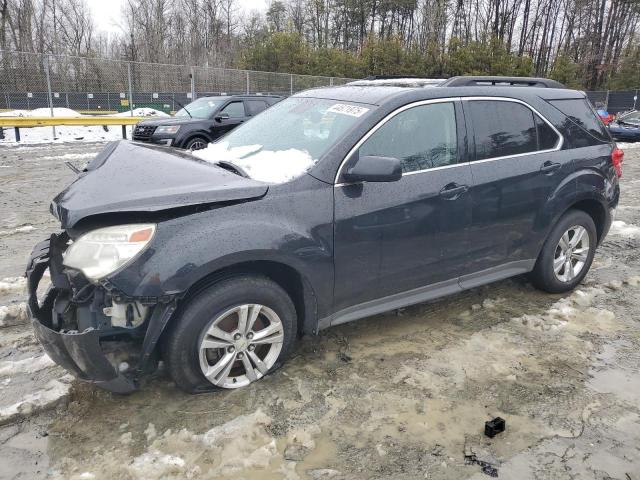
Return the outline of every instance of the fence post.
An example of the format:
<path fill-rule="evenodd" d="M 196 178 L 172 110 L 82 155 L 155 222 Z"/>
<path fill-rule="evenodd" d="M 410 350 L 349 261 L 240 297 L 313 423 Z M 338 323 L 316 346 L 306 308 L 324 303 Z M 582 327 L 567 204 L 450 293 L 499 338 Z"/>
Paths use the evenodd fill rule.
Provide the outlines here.
<path fill-rule="evenodd" d="M 196 100 L 196 96 L 195 79 L 195 71 L 193 65 L 190 69 L 191 75 L 190 73 L 191 79 L 191 99 L 192 101 Z"/>
<path fill-rule="evenodd" d="M 293 95 L 293 74 L 290 74 L 290 95 Z"/>
<path fill-rule="evenodd" d="M 609 111 L 608 110 L 609 96 L 609 90 L 607 90 L 606 95 L 605 106 L 605 110 Z"/>
<path fill-rule="evenodd" d="M 132 77 L 131 62 L 127 62 L 128 80 L 129 100 L 130 116 L 134 117 L 133 116 L 133 94 Z"/>
<path fill-rule="evenodd" d="M 52 91 L 50 79 L 49 64 L 49 58 L 46 54 L 43 59 L 43 66 L 44 66 L 47 85 L 48 97 L 48 101 L 50 109 L 51 117 L 54 118 L 53 102 Z M 55 126 L 52 126 L 52 131 L 54 139 L 56 138 L 56 130 Z"/>
<path fill-rule="evenodd" d="M 634 100 L 633 109 L 636 110 L 637 99 L 638 95 L 638 90 L 636 89 L 634 97 Z"/>
<path fill-rule="evenodd" d="M 246 74 L 246 94 L 249 94 L 250 92 L 250 82 L 249 71 L 247 71 Z"/>

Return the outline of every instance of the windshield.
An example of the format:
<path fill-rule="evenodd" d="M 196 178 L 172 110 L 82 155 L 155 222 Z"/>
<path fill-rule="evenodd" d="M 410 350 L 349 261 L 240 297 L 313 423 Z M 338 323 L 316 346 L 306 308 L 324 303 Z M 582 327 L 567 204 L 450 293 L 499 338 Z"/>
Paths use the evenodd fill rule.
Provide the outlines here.
<path fill-rule="evenodd" d="M 206 119 L 210 118 L 216 110 L 226 99 L 199 98 L 186 106 L 186 111 L 184 107 L 176 112 L 175 117 L 181 118 L 188 117 Z"/>
<path fill-rule="evenodd" d="M 638 123 L 640 123 L 640 112 L 633 112 L 626 115 L 623 115 L 620 119 L 620 121 L 637 124 Z"/>
<path fill-rule="evenodd" d="M 230 161 L 244 169 L 251 178 L 262 181 L 277 183 L 288 181 L 304 173 L 354 124 L 373 107 L 350 104 L 333 100 L 309 98 L 289 98 L 277 104 L 231 132 L 217 142 L 210 144 L 206 149 L 194 151 L 194 155 L 211 162 Z"/>

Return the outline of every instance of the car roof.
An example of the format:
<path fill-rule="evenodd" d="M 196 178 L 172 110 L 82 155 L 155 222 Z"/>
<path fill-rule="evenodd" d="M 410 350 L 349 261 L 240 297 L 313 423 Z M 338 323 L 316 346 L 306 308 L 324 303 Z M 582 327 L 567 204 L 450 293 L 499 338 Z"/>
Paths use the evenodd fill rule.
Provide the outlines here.
<path fill-rule="evenodd" d="M 251 98 L 249 99 L 262 98 L 277 99 L 282 97 L 277 95 L 257 94 L 239 94 L 237 95 L 211 95 L 199 96 L 198 99 L 220 99 L 224 100 L 231 99 L 236 99 Z"/>
<path fill-rule="evenodd" d="M 401 86 L 382 84 L 372 84 L 366 85 L 358 84 L 316 88 L 297 93 L 294 97 L 318 98 L 380 106 L 393 101 L 405 100 L 408 102 L 441 98 L 482 96 L 503 97 L 526 100 L 532 96 L 536 96 L 548 100 L 576 99 L 585 97 L 585 92 L 563 88 L 548 88 L 521 86 L 480 85 L 476 86 L 440 86 L 431 84 L 418 86 Z"/>

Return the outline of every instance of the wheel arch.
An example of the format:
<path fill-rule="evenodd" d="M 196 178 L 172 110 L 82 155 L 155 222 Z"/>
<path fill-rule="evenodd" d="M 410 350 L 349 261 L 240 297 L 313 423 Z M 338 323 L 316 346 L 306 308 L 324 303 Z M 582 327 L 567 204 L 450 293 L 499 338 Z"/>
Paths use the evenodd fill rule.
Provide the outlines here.
<path fill-rule="evenodd" d="M 307 334 L 315 334 L 318 329 L 318 319 L 316 295 L 312 286 L 308 279 L 296 269 L 290 265 L 276 260 L 250 260 L 225 266 L 209 273 L 198 280 L 190 286 L 180 300 L 176 317 L 179 316 L 180 306 L 187 304 L 189 300 L 197 295 L 205 289 L 222 280 L 236 276 L 249 275 L 259 275 L 267 277 L 285 290 L 293 302 L 298 316 L 297 329 L 298 335 Z"/>
<path fill-rule="evenodd" d="M 203 131 L 197 130 L 188 133 L 180 143 L 180 148 L 186 148 L 186 145 L 192 140 L 196 138 L 200 138 L 204 140 L 209 143 L 213 141 L 210 135 Z"/>

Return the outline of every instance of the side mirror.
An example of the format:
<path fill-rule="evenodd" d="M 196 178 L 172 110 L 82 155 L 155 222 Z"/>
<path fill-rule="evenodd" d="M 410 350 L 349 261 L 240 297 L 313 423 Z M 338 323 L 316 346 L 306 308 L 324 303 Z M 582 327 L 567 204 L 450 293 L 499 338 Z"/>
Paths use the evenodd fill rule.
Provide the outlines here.
<path fill-rule="evenodd" d="M 224 120 L 228 120 L 230 117 L 228 113 L 219 113 L 219 114 L 215 116 L 215 120 L 219 122 L 220 122 Z"/>
<path fill-rule="evenodd" d="M 360 156 L 346 171 L 343 175 L 344 180 L 348 182 L 391 182 L 400 180 L 402 176 L 402 168 L 400 160 L 392 157 L 372 156 Z"/>

